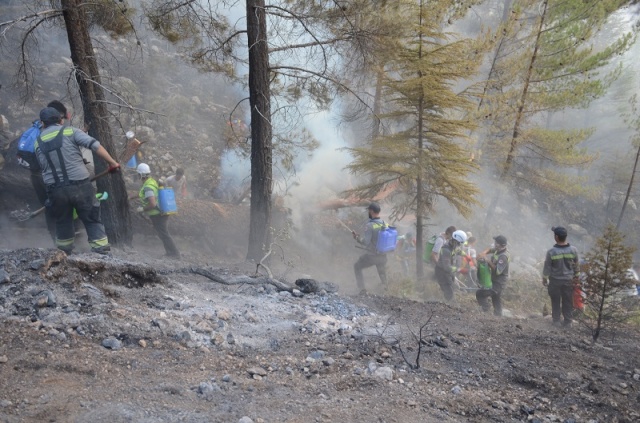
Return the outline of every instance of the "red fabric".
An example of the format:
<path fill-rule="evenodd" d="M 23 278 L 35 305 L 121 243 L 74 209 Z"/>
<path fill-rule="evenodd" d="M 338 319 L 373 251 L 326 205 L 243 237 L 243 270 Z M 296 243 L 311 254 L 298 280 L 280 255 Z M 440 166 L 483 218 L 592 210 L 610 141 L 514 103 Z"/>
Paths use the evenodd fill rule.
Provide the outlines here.
<path fill-rule="evenodd" d="M 584 305 L 581 286 L 577 284 L 574 286 L 573 297 L 573 305 L 574 309 L 576 309 L 583 310 L 584 306 Z"/>

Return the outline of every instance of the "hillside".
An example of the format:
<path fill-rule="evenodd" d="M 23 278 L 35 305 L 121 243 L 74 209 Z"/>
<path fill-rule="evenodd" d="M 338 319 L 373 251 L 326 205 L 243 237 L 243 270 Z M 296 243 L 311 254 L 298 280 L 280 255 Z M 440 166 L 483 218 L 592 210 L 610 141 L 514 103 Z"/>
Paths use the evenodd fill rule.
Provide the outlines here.
<path fill-rule="evenodd" d="M 472 422 L 536 421 L 541 422 L 631 422 L 640 419 L 637 406 L 640 377 L 639 337 L 635 329 L 607 337 L 601 345 L 590 345 L 588 332 L 578 326 L 567 331 L 553 328 L 548 318 L 535 315 L 501 319 L 479 313 L 468 294 L 460 294 L 454 306 L 434 300 L 426 303 L 393 297 L 367 296 L 348 297 L 332 291 L 333 284 L 321 284 L 318 292 L 283 291 L 270 283 L 249 283 L 241 277 L 255 272 L 254 264 L 230 262 L 209 271 L 220 281 L 244 283 L 229 286 L 192 273 L 205 260 L 192 253 L 186 262 L 163 262 L 138 251 L 116 252 L 111 259 L 84 253 L 67 258 L 49 249 L 0 250 L 0 421 L 7 422 L 176 422 L 407 422 L 411 421 Z M 419 344 L 414 336 L 424 324 L 418 370 L 410 368 L 400 352 L 413 365 Z"/>

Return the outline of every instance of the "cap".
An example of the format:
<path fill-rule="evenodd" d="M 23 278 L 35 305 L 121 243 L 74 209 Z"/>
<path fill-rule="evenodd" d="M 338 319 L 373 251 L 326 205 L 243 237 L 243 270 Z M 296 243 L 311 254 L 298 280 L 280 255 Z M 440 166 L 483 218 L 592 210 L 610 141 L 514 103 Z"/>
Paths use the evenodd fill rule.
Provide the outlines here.
<path fill-rule="evenodd" d="M 499 245 L 507 245 L 507 239 L 506 237 L 502 235 L 499 235 L 493 238 L 496 244 Z"/>
<path fill-rule="evenodd" d="M 40 115 L 39 116 L 41 121 L 46 125 L 51 125 L 59 122 L 63 118 L 59 111 L 52 107 L 46 107 L 40 111 Z"/>
<path fill-rule="evenodd" d="M 560 236 L 567 236 L 568 233 L 567 232 L 566 228 L 565 228 L 561 226 L 555 226 L 557 227 L 552 227 L 551 229 L 554 233 L 555 235 Z"/>
<path fill-rule="evenodd" d="M 378 203 L 374 202 L 373 202 L 368 205 L 367 210 L 370 210 L 375 213 L 380 213 L 381 209 L 380 205 Z"/>

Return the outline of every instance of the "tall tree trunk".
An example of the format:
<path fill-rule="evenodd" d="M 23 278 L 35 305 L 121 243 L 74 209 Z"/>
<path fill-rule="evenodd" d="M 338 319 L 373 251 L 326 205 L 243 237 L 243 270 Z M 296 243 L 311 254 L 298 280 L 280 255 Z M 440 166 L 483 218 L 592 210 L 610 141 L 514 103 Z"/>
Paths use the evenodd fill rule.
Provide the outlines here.
<path fill-rule="evenodd" d="M 247 259 L 260 260 L 270 240 L 272 177 L 272 134 L 270 100 L 269 73 L 269 61 L 267 39 L 267 31 L 264 0 L 246 0 L 246 6 L 249 65 L 249 83 L 251 114 L 251 194 L 249 240 Z"/>
<path fill-rule="evenodd" d="M 640 145 L 636 151 L 636 155 L 632 173 L 630 179 L 626 193 L 619 216 L 617 222 L 616 226 L 616 230 L 618 230 L 621 224 L 628 201 L 633 187 L 634 179 L 640 157 Z"/>
<path fill-rule="evenodd" d="M 425 245 L 423 241 L 424 224 L 423 219 L 426 212 L 425 202 L 423 188 L 424 181 L 421 173 L 419 173 L 416 182 L 416 187 L 417 191 L 416 196 L 416 271 L 417 281 L 422 281 L 424 278 L 424 264 L 422 258 Z M 419 98 L 418 109 L 418 120 L 417 124 L 418 136 L 418 162 L 422 167 L 422 161 L 424 153 L 423 149 L 424 145 L 423 132 L 424 106 L 424 96 L 422 93 Z M 423 16 L 423 0 L 420 0 L 419 21 L 420 28 L 418 52 L 418 60 L 421 61 L 422 57 L 422 50 L 423 34 L 422 30 Z M 424 76 L 420 70 L 417 72 L 421 79 Z"/>
<path fill-rule="evenodd" d="M 544 0 L 542 4 L 544 9 L 541 12 L 540 20 L 533 51 L 524 81 L 524 86 L 519 101 L 509 150 L 502 170 L 500 174 L 500 182 L 505 182 L 514 162 L 519 141 L 520 128 L 524 117 L 524 110 L 535 63 L 536 62 L 545 20 L 548 9 L 548 0 Z M 500 196 L 502 188 L 499 188 L 494 195 L 494 197 L 488 209 L 483 227 L 486 230 L 488 223 L 492 218 Z"/>
<path fill-rule="evenodd" d="M 380 68 L 376 73 L 376 83 L 374 96 L 373 109 L 373 125 L 371 137 L 371 141 L 375 140 L 380 134 L 380 120 L 379 116 L 381 111 L 382 89 L 383 83 L 384 71 L 381 66 Z"/>
<path fill-rule="evenodd" d="M 117 154 L 108 123 L 108 113 L 102 88 L 100 75 L 88 28 L 88 18 L 80 0 L 62 0 L 63 15 L 68 37 L 72 61 L 74 65 L 75 77 L 79 86 L 80 95 L 83 108 L 85 123 L 89 125 L 88 133 L 99 141 L 112 157 L 116 158 Z M 110 243 L 114 245 L 131 244 L 132 236 L 131 220 L 127 192 L 121 171 L 97 180 L 98 192 L 109 192 L 109 200 L 101 203 L 102 218 Z M 107 165 L 102 159 L 94 157 L 96 174 L 106 169 Z"/>

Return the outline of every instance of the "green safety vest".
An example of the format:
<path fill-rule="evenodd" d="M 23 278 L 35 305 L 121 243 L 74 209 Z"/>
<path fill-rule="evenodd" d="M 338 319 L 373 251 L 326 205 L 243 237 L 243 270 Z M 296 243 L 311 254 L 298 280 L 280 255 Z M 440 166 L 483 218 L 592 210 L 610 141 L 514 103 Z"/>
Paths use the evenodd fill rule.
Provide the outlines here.
<path fill-rule="evenodd" d="M 153 192 L 156 199 L 156 208 L 145 212 L 149 216 L 159 215 L 160 213 L 157 202 L 159 201 L 158 194 L 159 187 L 157 181 L 149 176 L 143 184 L 139 192 L 139 197 L 142 201 L 144 207 L 146 208 L 149 204 L 149 200 L 145 198 L 144 193 L 145 188 L 150 188 Z"/>

